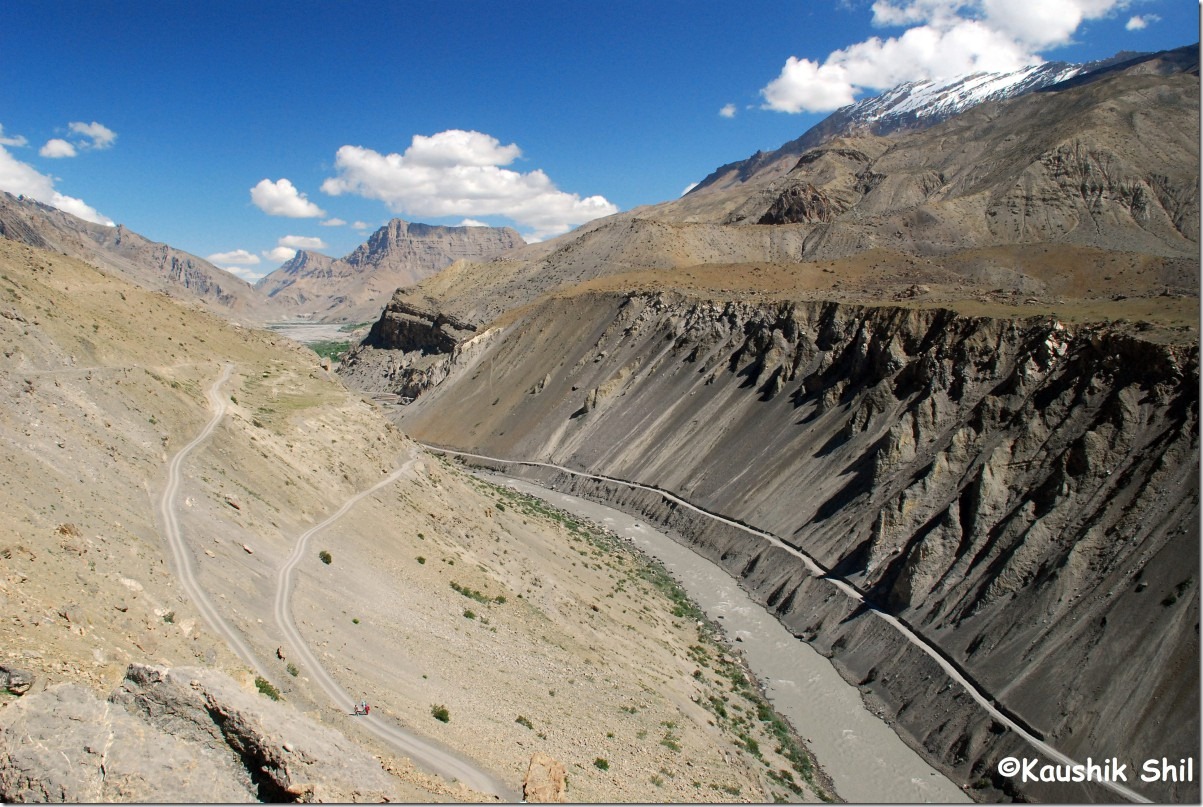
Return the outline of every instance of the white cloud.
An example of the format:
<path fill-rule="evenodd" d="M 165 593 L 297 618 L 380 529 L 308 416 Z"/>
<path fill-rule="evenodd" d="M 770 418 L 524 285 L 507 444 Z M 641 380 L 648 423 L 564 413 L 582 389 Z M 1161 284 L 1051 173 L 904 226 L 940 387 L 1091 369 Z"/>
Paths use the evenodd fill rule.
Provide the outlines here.
<path fill-rule="evenodd" d="M 849 83 L 846 69 L 839 65 L 821 65 L 808 59 L 800 59 L 790 56 L 778 77 L 760 91 L 766 102 L 764 106 L 773 110 L 795 113 L 803 111 L 830 111 L 852 103 L 856 89 Z"/>
<path fill-rule="evenodd" d="M 1155 14 L 1148 14 L 1144 15 L 1137 15 L 1130 18 L 1125 25 L 1126 30 L 1130 31 L 1143 30 L 1151 23 L 1155 23 L 1160 21 L 1161 17 Z"/>
<path fill-rule="evenodd" d="M 14 158 L 0 143 L 0 189 L 15 195 L 23 195 L 88 221 L 107 226 L 113 226 L 114 222 L 80 199 L 62 194 L 54 188 L 55 179 L 39 172 L 31 166 Z M 15 138 L 6 138 L 10 141 Z"/>
<path fill-rule="evenodd" d="M 282 263 L 292 259 L 296 255 L 297 249 L 279 246 L 269 251 L 264 251 L 263 255 L 271 261 Z"/>
<path fill-rule="evenodd" d="M 338 226 L 343 226 L 348 223 L 344 220 L 336 217 L 319 222 L 323 226 L 327 226 L 331 227 Z"/>
<path fill-rule="evenodd" d="M 58 138 L 49 139 L 39 150 L 40 155 L 47 158 L 64 158 L 75 157 L 77 154 L 76 148 L 68 141 Z"/>
<path fill-rule="evenodd" d="M 729 103 L 720 108 L 719 115 L 722 117 L 730 119 L 735 117 L 736 113 L 736 105 Z"/>
<path fill-rule="evenodd" d="M 682 197 L 687 194 L 691 191 L 698 186 L 699 182 L 693 182 L 688 185 L 680 194 Z"/>
<path fill-rule="evenodd" d="M 352 225 L 353 228 L 357 230 L 367 230 L 371 228 L 371 225 L 366 222 L 362 221 L 355 221 Z"/>
<path fill-rule="evenodd" d="M 215 253 L 208 256 L 207 260 L 215 264 L 256 265 L 260 263 L 260 258 L 246 250 L 238 249 L 229 252 Z"/>
<path fill-rule="evenodd" d="M 485 222 L 469 218 L 465 218 L 456 226 L 465 227 L 489 227 L 490 225 Z"/>
<path fill-rule="evenodd" d="M 107 127 L 94 121 L 92 123 L 72 122 L 67 125 L 72 133 L 82 136 L 83 140 L 78 141 L 77 144 L 84 148 L 101 149 L 106 149 L 111 147 L 117 138 L 117 134 Z"/>
<path fill-rule="evenodd" d="M 886 27 L 911 26 L 900 35 L 883 39 L 876 36 L 830 53 L 823 62 L 790 56 L 780 74 L 760 91 L 764 99 L 762 108 L 788 112 L 826 112 L 850 103 L 863 91 L 887 89 L 903 82 L 954 76 L 982 71 L 1007 72 L 1044 61 L 1039 52 L 1069 43 L 1082 22 L 1097 19 L 1127 5 L 1130 0 L 1042 0 L 1038 3 L 1019 3 L 1009 0 L 878 0 L 873 5 L 873 24 Z"/>
<path fill-rule="evenodd" d="M 426 217 L 502 215 L 531 230 L 526 240 L 552 237 L 595 218 L 616 213 L 618 208 L 601 196 L 582 197 L 559 190 L 541 169 L 524 173 L 501 167 L 520 157 L 521 151 L 515 144 L 504 146 L 488 134 L 450 129 L 431 136 L 416 135 L 404 154 L 392 153 L 385 155 L 365 147 L 346 145 L 338 150 L 335 163 L 338 175 L 322 182 L 321 191 L 334 196 L 348 193 L 382 201 L 395 213 Z"/>
<path fill-rule="evenodd" d="M 227 272 L 248 282 L 253 283 L 261 279 L 266 274 L 261 271 L 251 270 L 244 267 L 234 265 L 230 266 L 223 266 L 219 265 L 220 268 Z"/>
<path fill-rule="evenodd" d="M 267 214 L 271 215 L 296 218 L 313 218 L 325 216 L 325 211 L 307 199 L 305 194 L 299 192 L 288 179 L 282 178 L 273 183 L 267 179 L 262 180 L 250 190 L 252 202 Z"/>
<path fill-rule="evenodd" d="M 3 134 L 3 126 L 0 124 L 0 146 L 4 146 L 21 147 L 26 146 L 28 142 L 26 138 L 22 136 L 5 137 Z"/>
<path fill-rule="evenodd" d="M 313 250 L 326 248 L 327 244 L 320 238 L 291 235 L 287 235 L 278 239 L 278 246 L 296 249 L 308 249 Z"/>

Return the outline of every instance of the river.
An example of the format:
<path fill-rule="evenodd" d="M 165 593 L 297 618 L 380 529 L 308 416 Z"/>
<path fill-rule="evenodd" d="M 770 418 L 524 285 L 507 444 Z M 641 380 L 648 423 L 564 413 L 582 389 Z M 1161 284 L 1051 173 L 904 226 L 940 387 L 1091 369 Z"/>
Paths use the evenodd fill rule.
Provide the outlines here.
<path fill-rule="evenodd" d="M 754 601 L 725 571 L 637 518 L 604 505 L 499 474 L 477 470 L 481 478 L 533 495 L 577 516 L 608 527 L 649 555 L 658 558 L 710 618 L 719 622 L 763 684 L 772 704 L 799 732 L 833 782 L 839 796 L 850 802 L 971 802 L 964 791 L 940 773 L 901 740 L 885 722 L 867 709 L 857 688 L 842 679 L 827 659 L 798 639 Z"/>

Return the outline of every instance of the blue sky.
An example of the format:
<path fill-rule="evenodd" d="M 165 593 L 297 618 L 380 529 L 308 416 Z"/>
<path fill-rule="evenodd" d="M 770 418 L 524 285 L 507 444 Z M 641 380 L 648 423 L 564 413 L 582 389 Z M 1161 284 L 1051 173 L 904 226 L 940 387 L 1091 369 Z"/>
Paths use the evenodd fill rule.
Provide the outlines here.
<path fill-rule="evenodd" d="M 331 256 L 344 256 L 390 217 L 454 225 L 466 221 L 515 226 L 529 240 L 551 237 L 598 215 L 670 199 L 720 165 L 792 140 L 836 107 L 902 81 L 1053 59 L 1080 61 L 1186 45 L 1198 40 L 1199 5 L 1181 0 L 850 0 L 828 3 L 791 0 L 546 2 L 148 3 L 21 2 L 8 2 L 0 32 L 0 186 L 100 220 L 111 220 L 252 277 L 272 271 L 296 246 L 313 246 Z"/>

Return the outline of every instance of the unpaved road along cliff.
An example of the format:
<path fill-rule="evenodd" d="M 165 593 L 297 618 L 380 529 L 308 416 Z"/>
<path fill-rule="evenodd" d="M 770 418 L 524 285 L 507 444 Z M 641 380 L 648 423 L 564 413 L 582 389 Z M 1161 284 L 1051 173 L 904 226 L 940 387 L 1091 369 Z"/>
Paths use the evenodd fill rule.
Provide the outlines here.
<path fill-rule="evenodd" d="M 363 388 L 423 393 L 398 416 L 418 439 L 507 458 L 544 460 L 663 488 L 696 504 L 772 533 L 806 552 L 937 647 L 1014 719 L 1074 759 L 1114 757 L 1138 765 L 1147 758 L 1191 756 L 1198 749 L 1198 345 L 1163 345 L 1111 327 L 1067 326 L 1049 318 L 1007 319 L 958 315 L 950 310 L 837 304 L 716 302 L 674 294 L 588 292 L 547 298 L 514 321 L 428 361 L 417 378 L 385 351 L 361 351 L 344 376 Z M 690 534 L 695 548 L 737 575 L 787 625 L 883 702 L 895 724 L 955 778 L 1048 799 L 1107 798 L 1080 785 L 1023 785 L 997 776 L 997 759 L 1023 749 L 968 699 L 948 697 L 940 666 L 907 648 L 896 632 L 835 606 L 801 565 L 733 530 L 707 526 Z M 617 505 L 668 525 L 684 516 L 662 502 L 615 494 Z M 1154 799 L 1198 799 L 1198 783 L 1141 784 L 1137 791 Z"/>

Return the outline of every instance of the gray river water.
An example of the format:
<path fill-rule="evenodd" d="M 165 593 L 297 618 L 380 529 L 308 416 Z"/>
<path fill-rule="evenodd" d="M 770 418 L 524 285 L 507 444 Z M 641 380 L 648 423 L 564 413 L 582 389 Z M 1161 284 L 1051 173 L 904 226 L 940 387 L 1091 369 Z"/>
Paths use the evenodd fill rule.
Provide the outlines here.
<path fill-rule="evenodd" d="M 605 525 L 647 554 L 659 559 L 709 617 L 721 623 L 761 682 L 774 706 L 799 732 L 834 783 L 838 795 L 850 802 L 971 802 L 967 795 L 902 741 L 886 723 L 867 709 L 857 689 L 842 679 L 826 658 L 791 634 L 748 595 L 725 571 L 633 516 L 603 505 L 499 474 L 478 472 L 481 477 L 535 496 L 577 516 Z"/>

